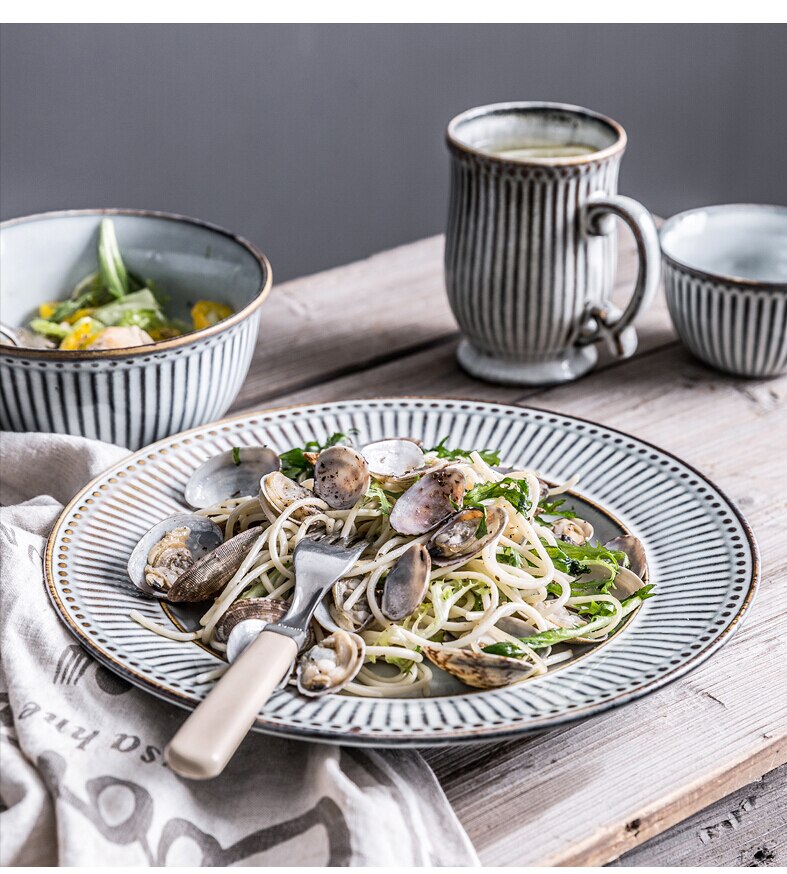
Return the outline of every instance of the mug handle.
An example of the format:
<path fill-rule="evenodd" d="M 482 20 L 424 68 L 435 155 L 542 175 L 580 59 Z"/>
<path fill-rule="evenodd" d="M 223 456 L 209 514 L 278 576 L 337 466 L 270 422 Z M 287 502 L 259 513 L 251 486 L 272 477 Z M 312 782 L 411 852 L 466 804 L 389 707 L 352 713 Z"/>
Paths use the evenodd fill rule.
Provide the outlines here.
<path fill-rule="evenodd" d="M 605 340 L 614 357 L 625 358 L 632 356 L 637 346 L 637 337 L 632 322 L 640 312 L 644 312 L 653 300 L 660 280 L 661 256 L 657 227 L 649 211 L 637 201 L 627 196 L 598 192 L 590 196 L 584 207 L 583 216 L 585 233 L 594 236 L 604 236 L 614 231 L 613 216 L 617 216 L 626 223 L 633 233 L 638 253 L 639 266 L 638 275 L 630 301 L 622 313 L 610 300 L 589 305 L 585 315 L 586 322 L 577 339 L 577 345 L 583 346 Z"/>

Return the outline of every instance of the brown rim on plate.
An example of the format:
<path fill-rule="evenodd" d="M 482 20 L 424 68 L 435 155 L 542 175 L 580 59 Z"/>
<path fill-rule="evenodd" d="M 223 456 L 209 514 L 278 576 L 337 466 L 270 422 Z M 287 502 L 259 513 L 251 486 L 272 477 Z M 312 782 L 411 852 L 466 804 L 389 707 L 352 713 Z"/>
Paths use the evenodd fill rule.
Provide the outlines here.
<path fill-rule="evenodd" d="M 492 724 L 479 728 L 452 728 L 450 736 L 421 738 L 403 737 L 401 733 L 376 731 L 373 736 L 361 736 L 351 731 L 343 734 L 317 727 L 304 728 L 283 726 L 259 716 L 254 725 L 265 732 L 295 738 L 350 745 L 385 746 L 429 746 L 461 741 L 482 741 L 517 736 L 573 722 L 580 718 L 607 711 L 665 686 L 696 668 L 728 641 L 752 603 L 760 581 L 759 549 L 750 526 L 735 504 L 714 484 L 689 463 L 639 437 L 635 438 L 617 429 L 580 417 L 528 405 L 514 409 L 564 417 L 640 443 L 681 465 L 713 488 L 737 519 L 750 551 L 752 564 L 747 589 L 735 611 L 718 635 L 669 671 L 644 682 L 636 688 L 612 695 L 603 700 L 573 708 L 559 715 L 534 718 L 525 725 L 502 728 Z M 163 686 L 145 673 L 122 664 L 73 621 L 59 596 L 54 565 L 54 549 L 58 530 L 78 504 L 94 500 L 86 497 L 106 475 L 104 471 L 83 487 L 61 512 L 48 539 L 45 554 L 45 574 L 48 593 L 61 618 L 75 637 L 95 658 L 118 674 L 165 700 L 187 709 L 192 709 L 199 703 L 190 696 Z M 161 440 L 124 458 L 120 464 L 132 465 L 151 453 L 168 451 L 165 444 L 208 429 L 217 429 L 235 422 L 275 412 L 289 411 L 296 412 L 344 404 L 405 401 L 440 403 L 464 403 L 462 398 L 441 399 L 422 396 L 403 396 L 399 398 L 382 397 L 321 404 L 282 405 L 236 415 Z M 505 404 L 490 404 L 467 398 L 467 404 L 483 404 L 491 409 L 510 407 Z M 475 693 L 479 695 L 491 694 L 489 690 Z"/>
<path fill-rule="evenodd" d="M 57 211 L 46 212 L 13 218 L 0 223 L 0 230 L 34 221 L 81 216 L 134 216 L 161 219 L 191 225 L 224 236 L 246 250 L 254 259 L 260 269 L 262 280 L 256 295 L 248 304 L 222 321 L 208 327 L 189 332 L 181 336 L 135 347 L 101 350 L 74 350 L 44 349 L 7 345 L 2 347 L 2 354 L 22 358 L 62 360 L 72 361 L 120 358 L 131 358 L 191 345 L 225 330 L 243 321 L 260 307 L 269 294 L 272 284 L 272 269 L 267 257 L 255 246 L 244 238 L 216 225 L 201 220 L 167 212 L 119 208 L 101 208 Z"/>

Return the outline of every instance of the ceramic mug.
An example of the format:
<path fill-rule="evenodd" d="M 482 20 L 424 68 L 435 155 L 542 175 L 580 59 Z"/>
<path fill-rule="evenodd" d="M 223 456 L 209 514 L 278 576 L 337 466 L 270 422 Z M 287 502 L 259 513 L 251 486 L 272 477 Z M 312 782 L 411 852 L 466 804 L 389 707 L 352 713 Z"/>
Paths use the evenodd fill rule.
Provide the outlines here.
<path fill-rule="evenodd" d="M 787 373 L 787 207 L 757 204 L 732 204 L 699 208 L 680 213 L 666 221 L 660 232 L 666 298 L 673 323 L 682 341 L 695 356 L 710 366 L 735 375 L 755 378 L 772 377 Z"/>
<path fill-rule="evenodd" d="M 535 385 L 572 381 L 589 371 L 597 361 L 596 343 L 605 340 L 617 358 L 633 355 L 637 341 L 632 322 L 651 302 L 659 282 L 660 252 L 656 226 L 649 212 L 637 201 L 617 194 L 618 169 L 626 144 L 626 133 L 617 122 L 584 108 L 554 103 L 515 102 L 478 107 L 456 116 L 447 127 L 447 142 L 451 157 L 451 183 L 445 258 L 445 280 L 450 304 L 464 335 L 457 353 L 461 365 L 473 375 L 499 383 Z M 622 312 L 610 302 L 617 259 L 614 215 L 630 226 L 639 252 L 639 274 L 629 302 Z"/>

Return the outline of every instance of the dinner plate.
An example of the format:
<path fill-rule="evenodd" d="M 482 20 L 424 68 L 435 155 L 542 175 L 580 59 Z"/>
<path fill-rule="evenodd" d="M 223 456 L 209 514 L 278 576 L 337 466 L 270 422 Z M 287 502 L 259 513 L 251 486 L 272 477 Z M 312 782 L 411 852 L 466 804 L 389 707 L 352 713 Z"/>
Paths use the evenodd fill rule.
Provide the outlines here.
<path fill-rule="evenodd" d="M 189 618 L 166 611 L 160 602 L 141 598 L 126 576 L 126 561 L 139 538 L 155 521 L 185 509 L 183 489 L 192 470 L 207 457 L 235 446 L 269 444 L 279 451 L 355 428 L 358 444 L 391 436 L 413 436 L 432 446 L 446 436 L 449 447 L 498 449 L 503 465 L 533 468 L 551 482 L 580 476 L 572 500 L 590 517 L 601 539 L 630 531 L 644 542 L 655 593 L 609 641 L 538 678 L 498 690 L 477 691 L 437 677 L 429 697 L 372 699 L 340 695 L 308 700 L 289 688 L 278 691 L 256 719 L 255 730 L 314 740 L 368 746 L 416 746 L 490 739 L 541 730 L 627 703 L 692 670 L 728 640 L 751 603 L 758 581 L 757 544 L 743 516 L 715 485 L 681 460 L 636 438 L 595 423 L 543 410 L 469 401 L 421 398 L 360 400 L 264 411 L 232 418 L 170 437 L 135 453 L 95 478 L 66 506 L 49 539 L 46 557 L 47 584 L 53 604 L 70 631 L 99 661 L 138 687 L 185 708 L 195 707 L 211 687 L 195 680 L 223 664 L 219 657 L 190 642 L 176 642 L 156 635 L 127 618 L 134 608 L 159 623 L 186 623 Z"/>

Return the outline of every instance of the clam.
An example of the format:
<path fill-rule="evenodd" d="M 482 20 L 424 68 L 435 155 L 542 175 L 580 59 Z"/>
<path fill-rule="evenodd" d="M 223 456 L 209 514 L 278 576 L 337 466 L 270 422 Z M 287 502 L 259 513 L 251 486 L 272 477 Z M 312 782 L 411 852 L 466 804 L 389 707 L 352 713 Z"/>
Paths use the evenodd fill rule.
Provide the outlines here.
<path fill-rule="evenodd" d="M 259 485 L 259 499 L 263 509 L 267 509 L 274 515 L 278 515 L 292 504 L 305 498 L 311 497 L 315 494 L 278 471 L 262 476 Z M 306 517 L 319 512 L 316 506 L 305 506 L 296 510 L 291 514 L 291 518 L 296 521 L 303 521 Z"/>
<path fill-rule="evenodd" d="M 578 546 L 587 542 L 592 538 L 594 531 L 593 526 L 588 522 L 579 518 L 560 518 L 550 524 L 551 529 L 557 539 L 571 543 Z"/>
<path fill-rule="evenodd" d="M 336 620 L 338 627 L 348 631 L 356 631 L 364 628 L 374 619 L 365 593 L 347 610 L 344 605 L 349 598 L 361 583 L 361 578 L 342 578 L 335 583 L 332 589 L 333 605 L 330 609 L 332 617 Z"/>
<path fill-rule="evenodd" d="M 431 567 L 431 557 L 426 547 L 421 544 L 413 544 L 395 563 L 385 579 L 381 608 L 384 615 L 392 621 L 398 621 L 412 614 L 422 602 L 427 592 Z"/>
<path fill-rule="evenodd" d="M 280 467 L 279 457 L 275 451 L 267 447 L 241 447 L 223 452 L 208 459 L 197 468 L 187 482 L 184 494 L 187 503 L 196 508 L 204 508 L 231 498 L 254 495 L 258 490 L 260 478 L 271 471 L 278 471 Z"/>
<path fill-rule="evenodd" d="M 551 487 L 547 482 L 539 477 L 538 479 L 539 491 L 539 502 L 545 500 L 549 496 L 549 492 Z"/>
<path fill-rule="evenodd" d="M 256 598 L 245 598 L 237 600 L 226 610 L 216 627 L 215 640 L 219 642 L 226 642 L 234 628 L 240 623 L 250 619 L 259 620 L 266 624 L 282 620 L 289 611 L 290 605 L 285 599 L 263 597 Z M 314 635 L 310 628 L 301 651 L 314 644 Z"/>
<path fill-rule="evenodd" d="M 339 629 L 305 652 L 299 659 L 296 674 L 298 691 L 307 696 L 315 697 L 338 692 L 354 679 L 363 665 L 365 654 L 365 644 L 362 638 L 356 634 Z"/>
<path fill-rule="evenodd" d="M 180 575 L 201 558 L 222 544 L 224 540 L 222 529 L 209 519 L 195 514 L 176 514 L 156 524 L 144 534 L 132 552 L 127 565 L 128 574 L 133 584 L 145 594 L 158 598 L 168 598 L 168 591 Z"/>
<path fill-rule="evenodd" d="M 525 638 L 537 634 L 538 630 L 534 626 L 527 622 L 514 616 L 506 616 L 498 620 L 495 627 L 507 634 L 517 638 Z"/>
<path fill-rule="evenodd" d="M 608 549 L 622 551 L 627 557 L 629 561 L 629 570 L 643 581 L 647 575 L 647 560 L 643 544 L 638 538 L 633 535 L 622 535 L 608 541 L 605 545 Z"/>
<path fill-rule="evenodd" d="M 314 492 L 332 508 L 339 510 L 351 509 L 364 496 L 370 485 L 370 474 L 366 459 L 356 450 L 346 445 L 336 445 L 323 450 L 316 459 L 314 470 Z"/>
<path fill-rule="evenodd" d="M 478 534 L 484 518 L 484 508 L 467 508 L 458 512 L 433 534 L 427 545 L 433 566 L 443 568 L 447 570 L 462 565 L 477 555 L 488 545 L 496 541 L 505 528 L 508 520 L 507 512 L 501 507 L 493 505 L 485 508 L 486 520 L 486 532 Z"/>
<path fill-rule="evenodd" d="M 391 527 L 398 533 L 408 535 L 421 535 L 433 529 L 454 512 L 461 503 L 465 492 L 465 476 L 457 467 L 447 467 L 427 473 L 399 497 L 389 517 Z"/>
<path fill-rule="evenodd" d="M 250 528 L 223 543 L 196 562 L 176 580 L 168 592 L 167 599 L 173 602 L 198 602 L 206 600 L 224 587 L 237 571 L 254 543 L 261 535 L 260 528 Z"/>
<path fill-rule="evenodd" d="M 419 445 L 411 440 L 404 438 L 391 438 L 368 444 L 362 448 L 361 452 L 367 463 L 372 476 L 376 479 L 385 482 L 402 482 L 412 478 L 425 468 L 425 456 Z"/>
<path fill-rule="evenodd" d="M 487 654 L 466 649 L 425 647 L 422 652 L 430 661 L 443 670 L 459 679 L 468 686 L 485 689 L 497 688 L 509 685 L 523 679 L 532 672 L 533 667 L 530 662 L 504 656 Z"/>

